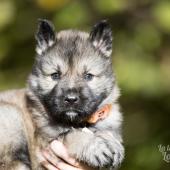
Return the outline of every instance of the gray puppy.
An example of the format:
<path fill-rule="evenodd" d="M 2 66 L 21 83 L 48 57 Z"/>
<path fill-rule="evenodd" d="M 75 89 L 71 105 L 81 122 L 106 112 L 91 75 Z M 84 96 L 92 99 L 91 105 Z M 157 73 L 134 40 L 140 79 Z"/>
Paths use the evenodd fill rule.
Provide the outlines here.
<path fill-rule="evenodd" d="M 7 91 L 0 94 L 0 130 L 0 161 L 0 169 L 11 170 L 43 170 L 40 164 L 41 160 L 40 150 L 50 145 L 48 144 L 55 139 L 61 140 L 67 147 L 70 154 L 80 161 L 92 167 L 99 168 L 115 168 L 122 162 L 124 155 L 124 149 L 122 145 L 121 128 L 122 117 L 117 102 L 119 96 L 119 92 L 112 69 L 111 55 L 112 51 L 112 32 L 110 27 L 106 21 L 102 21 L 94 26 L 90 34 L 74 30 L 68 30 L 55 33 L 53 24 L 46 20 L 40 20 L 38 30 L 36 35 L 37 45 L 37 56 L 31 73 L 28 80 L 28 86 L 26 89 Z"/>

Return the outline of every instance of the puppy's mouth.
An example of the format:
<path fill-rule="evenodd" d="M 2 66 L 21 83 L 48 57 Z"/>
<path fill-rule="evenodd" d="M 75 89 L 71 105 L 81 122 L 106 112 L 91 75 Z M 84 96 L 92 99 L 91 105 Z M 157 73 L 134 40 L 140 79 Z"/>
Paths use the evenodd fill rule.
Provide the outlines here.
<path fill-rule="evenodd" d="M 78 113 L 74 111 L 66 111 L 65 113 L 65 117 L 66 116 L 72 121 L 78 118 L 76 117 L 79 117 L 79 113 Z"/>
<path fill-rule="evenodd" d="M 83 115 L 81 116 L 88 114 L 86 112 L 81 110 L 75 109 L 66 109 L 68 110 L 64 110 L 60 112 L 64 115 L 71 116 L 80 116 Z"/>
<path fill-rule="evenodd" d="M 76 120 L 75 121 L 83 122 L 88 116 L 89 118 L 89 114 L 86 112 L 82 110 L 79 110 L 72 109 L 68 110 L 65 110 L 61 112 L 62 116 L 65 117 L 70 120 L 72 121 Z"/>

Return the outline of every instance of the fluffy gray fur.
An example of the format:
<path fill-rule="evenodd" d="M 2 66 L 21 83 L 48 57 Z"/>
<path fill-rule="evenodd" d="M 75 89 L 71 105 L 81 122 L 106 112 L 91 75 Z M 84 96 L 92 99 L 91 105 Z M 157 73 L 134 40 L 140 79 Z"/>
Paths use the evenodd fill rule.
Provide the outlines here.
<path fill-rule="evenodd" d="M 44 20 L 40 20 L 36 35 L 37 45 L 36 50 L 37 54 L 33 68 L 28 80 L 28 87 L 24 90 L 20 90 L 5 92 L 0 95 L 0 119 L 3 120 L 7 128 L 5 133 L 14 134 L 14 139 L 16 138 L 15 134 L 19 135 L 15 145 L 9 137 L 4 137 L 7 148 L 8 162 L 14 161 L 14 157 L 16 162 L 15 167 L 11 164 L 8 169 L 17 169 L 24 167 L 28 169 L 42 170 L 40 163 L 41 159 L 40 150 L 49 145 L 50 142 L 55 139 L 61 140 L 67 147 L 70 154 L 80 161 L 94 168 L 103 168 L 107 167 L 111 169 L 118 167 L 124 158 L 124 148 L 122 144 L 121 129 L 122 117 L 117 100 L 119 96 L 119 91 L 112 68 L 111 51 L 112 53 L 112 32 L 110 27 L 106 21 L 101 21 L 93 27 L 90 33 L 83 32 L 75 30 L 67 30 L 56 33 L 53 25 L 50 21 Z M 111 104 L 112 106 L 109 116 L 104 119 L 92 124 L 86 121 L 91 115 L 106 104 Z M 25 158 L 18 158 L 12 148 L 19 148 L 16 153 L 23 150 Z M 13 127 L 11 124 L 11 119 L 15 119 Z M 0 136 L 3 136 L 4 130 L 0 130 Z M 12 115 L 6 117 L 7 112 Z M 13 156 L 9 155 L 11 152 L 15 154 Z M 23 141 L 25 148 L 23 148 Z M 8 151 L 9 147 L 11 151 Z"/>

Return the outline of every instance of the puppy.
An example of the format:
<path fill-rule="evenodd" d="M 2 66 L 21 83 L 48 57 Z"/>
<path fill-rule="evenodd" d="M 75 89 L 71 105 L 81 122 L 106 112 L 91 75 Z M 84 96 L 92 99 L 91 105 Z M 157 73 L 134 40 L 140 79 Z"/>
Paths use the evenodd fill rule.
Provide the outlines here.
<path fill-rule="evenodd" d="M 122 144 L 121 130 L 122 116 L 119 110 L 119 106 L 117 102 L 119 95 L 119 91 L 112 68 L 111 54 L 112 52 L 112 32 L 110 26 L 105 20 L 98 23 L 93 27 L 90 33 L 83 32 L 75 30 L 66 30 L 56 33 L 53 25 L 50 21 L 44 20 L 40 20 L 36 37 L 37 45 L 36 49 L 37 55 L 31 72 L 28 79 L 28 85 L 25 89 L 13 90 L 0 93 L 0 136 L 2 140 L 0 140 L 0 169 L 7 170 L 43 170 L 44 168 L 40 165 L 41 159 L 41 150 L 48 146 L 50 142 L 56 139 L 60 140 L 67 146 L 69 153 L 79 161 L 84 163 L 91 167 L 98 168 L 103 168 L 107 167 L 111 169 L 115 168 L 122 162 L 124 155 L 124 148 Z"/>

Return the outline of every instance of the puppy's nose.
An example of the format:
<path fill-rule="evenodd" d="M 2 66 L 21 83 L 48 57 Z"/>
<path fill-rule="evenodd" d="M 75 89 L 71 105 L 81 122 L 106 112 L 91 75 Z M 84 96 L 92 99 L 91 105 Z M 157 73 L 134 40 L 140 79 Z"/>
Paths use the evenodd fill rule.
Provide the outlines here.
<path fill-rule="evenodd" d="M 73 104 L 78 103 L 79 99 L 78 96 L 74 95 L 67 95 L 66 97 L 65 95 L 64 102 L 66 104 Z"/>

